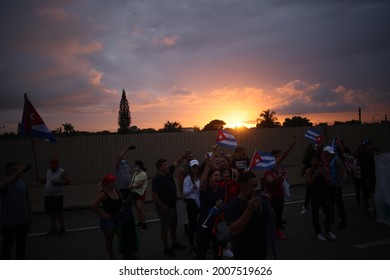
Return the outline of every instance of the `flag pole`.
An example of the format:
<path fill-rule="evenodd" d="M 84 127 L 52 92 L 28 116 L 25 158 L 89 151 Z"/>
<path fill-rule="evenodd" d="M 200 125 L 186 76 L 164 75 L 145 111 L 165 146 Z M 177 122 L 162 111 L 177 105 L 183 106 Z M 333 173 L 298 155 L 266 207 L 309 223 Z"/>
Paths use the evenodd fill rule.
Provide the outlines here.
<path fill-rule="evenodd" d="M 250 162 L 250 165 L 247 170 L 248 171 L 252 170 L 251 169 L 252 164 L 255 156 L 257 152 L 257 149 L 255 149 L 254 153 Z"/>
<path fill-rule="evenodd" d="M 37 162 L 36 152 L 35 145 L 32 134 L 30 132 L 31 146 L 32 144 L 33 157 L 35 173 L 36 177 L 38 177 Z M 25 122 L 27 122 L 29 123 L 24 125 L 26 126 L 27 125 L 31 129 L 30 118 L 25 116 L 26 112 L 25 113 L 26 107 L 27 93 L 24 93 L 24 101 L 25 101 L 23 113 L 23 117 Z"/>

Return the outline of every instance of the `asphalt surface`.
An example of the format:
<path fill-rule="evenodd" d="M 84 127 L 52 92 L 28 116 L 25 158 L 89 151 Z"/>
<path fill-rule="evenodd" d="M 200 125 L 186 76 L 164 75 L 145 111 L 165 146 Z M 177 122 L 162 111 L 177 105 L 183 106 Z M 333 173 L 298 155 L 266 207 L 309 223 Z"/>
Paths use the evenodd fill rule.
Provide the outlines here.
<path fill-rule="evenodd" d="M 351 184 L 346 184 L 344 201 L 348 219 L 348 228 L 339 230 L 336 223 L 333 232 L 339 237 L 337 241 L 320 242 L 316 240 L 311 220 L 311 213 L 300 215 L 303 203 L 304 193 L 304 186 L 293 187 L 293 200 L 285 204 L 284 218 L 287 222 L 285 232 L 287 240 L 277 240 L 277 259 L 289 260 L 370 260 L 375 259 L 390 260 L 390 227 L 382 223 L 376 222 L 374 216 L 365 217 L 361 208 L 356 208 L 355 198 L 353 194 L 353 188 Z M 99 219 L 90 209 L 81 209 L 65 211 L 65 221 L 68 232 L 63 236 L 45 236 L 49 228 L 49 221 L 46 214 L 36 214 L 28 237 L 26 257 L 32 260 L 103 260 L 108 258 L 105 251 L 103 235 L 98 227 Z M 159 235 L 159 224 L 153 203 L 146 203 L 145 212 L 148 223 L 148 229 L 143 232 L 139 232 L 140 248 L 138 259 L 149 260 L 171 259 L 162 253 L 162 247 Z M 178 241 L 187 245 L 187 249 L 180 251 L 176 251 L 177 255 L 174 259 L 189 260 L 194 259 L 189 249 L 183 226 L 178 226 Z M 116 256 L 119 260 L 122 256 L 116 251 Z M 269 253 L 267 258 L 272 259 L 273 255 Z M 335 221 L 338 222 L 337 212 Z M 211 258 L 210 251 L 207 258 Z M 321 222 L 325 218 L 321 216 Z"/>

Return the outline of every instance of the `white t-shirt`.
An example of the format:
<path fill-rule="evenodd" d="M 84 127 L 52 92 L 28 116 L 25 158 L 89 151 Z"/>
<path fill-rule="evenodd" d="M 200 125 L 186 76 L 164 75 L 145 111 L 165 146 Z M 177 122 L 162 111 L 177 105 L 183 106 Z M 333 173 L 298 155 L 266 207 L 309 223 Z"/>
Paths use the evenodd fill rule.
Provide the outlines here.
<path fill-rule="evenodd" d="M 135 173 L 133 174 L 132 181 L 132 186 L 135 182 L 136 184 L 139 182 L 143 180 L 144 180 L 142 187 L 140 187 L 133 189 L 134 191 L 135 192 L 139 194 L 139 195 L 143 195 L 147 187 L 147 176 L 146 172 L 142 171 L 139 174 Z"/>
<path fill-rule="evenodd" d="M 65 171 L 64 169 L 60 168 L 59 168 L 54 172 L 50 169 L 47 170 L 46 177 L 46 182 L 44 188 L 45 197 L 46 196 L 63 196 L 63 185 L 53 185 L 53 183 L 60 182 L 62 181 L 62 175 Z"/>

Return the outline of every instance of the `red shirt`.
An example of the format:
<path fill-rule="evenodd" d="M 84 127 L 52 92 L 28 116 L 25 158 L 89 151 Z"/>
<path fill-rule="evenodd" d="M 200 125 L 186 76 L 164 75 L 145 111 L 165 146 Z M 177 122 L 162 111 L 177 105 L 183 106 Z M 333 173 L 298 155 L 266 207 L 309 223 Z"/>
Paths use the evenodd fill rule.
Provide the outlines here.
<path fill-rule="evenodd" d="M 282 183 L 278 184 L 279 185 L 270 186 L 267 181 L 267 177 L 272 176 L 274 179 L 278 177 L 279 176 L 276 172 L 271 170 L 267 170 L 264 174 L 265 182 L 265 186 L 268 191 L 271 195 L 271 199 L 284 200 L 284 194 L 283 187 Z"/>
<path fill-rule="evenodd" d="M 233 180 L 229 180 L 226 182 L 222 182 L 220 183 L 220 187 L 226 188 L 227 201 L 225 202 L 229 202 L 230 200 L 238 195 L 238 184 Z"/>

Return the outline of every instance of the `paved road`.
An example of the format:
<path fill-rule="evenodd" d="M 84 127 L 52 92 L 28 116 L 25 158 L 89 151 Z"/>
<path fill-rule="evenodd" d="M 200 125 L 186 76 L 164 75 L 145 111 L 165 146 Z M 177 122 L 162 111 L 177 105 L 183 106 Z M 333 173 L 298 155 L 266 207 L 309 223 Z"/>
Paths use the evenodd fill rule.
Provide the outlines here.
<path fill-rule="evenodd" d="M 305 260 L 352 259 L 390 259 L 390 227 L 377 222 L 372 218 L 365 218 L 361 209 L 356 208 L 354 196 L 348 194 L 352 193 L 352 186 L 347 184 L 344 200 L 347 209 L 349 228 L 341 230 L 335 229 L 335 233 L 338 237 L 338 241 L 321 243 L 316 240 L 313 231 L 310 214 L 300 215 L 304 193 L 304 187 L 294 187 L 294 201 L 286 204 L 284 217 L 287 221 L 286 232 L 288 239 L 283 241 L 277 240 L 277 246 L 278 258 L 288 260 Z M 61 237 L 55 236 L 45 236 L 44 232 L 48 230 L 48 219 L 46 215 L 42 214 L 35 215 L 34 223 L 31 229 L 27 249 L 27 258 L 38 260 L 71 260 L 78 259 L 83 260 L 108 259 L 104 250 L 103 236 L 98 227 L 98 219 L 89 208 L 64 212 L 68 231 L 66 235 Z M 162 254 L 162 249 L 159 237 L 159 226 L 153 204 L 149 202 L 146 206 L 146 212 L 149 228 L 144 232 L 139 233 L 141 248 L 139 254 L 139 259 L 152 260 L 169 259 Z M 189 260 L 194 258 L 188 250 L 177 252 L 177 259 Z M 187 245 L 187 240 L 183 228 L 178 227 L 178 240 Z M 272 258 L 271 253 L 268 258 Z"/>

